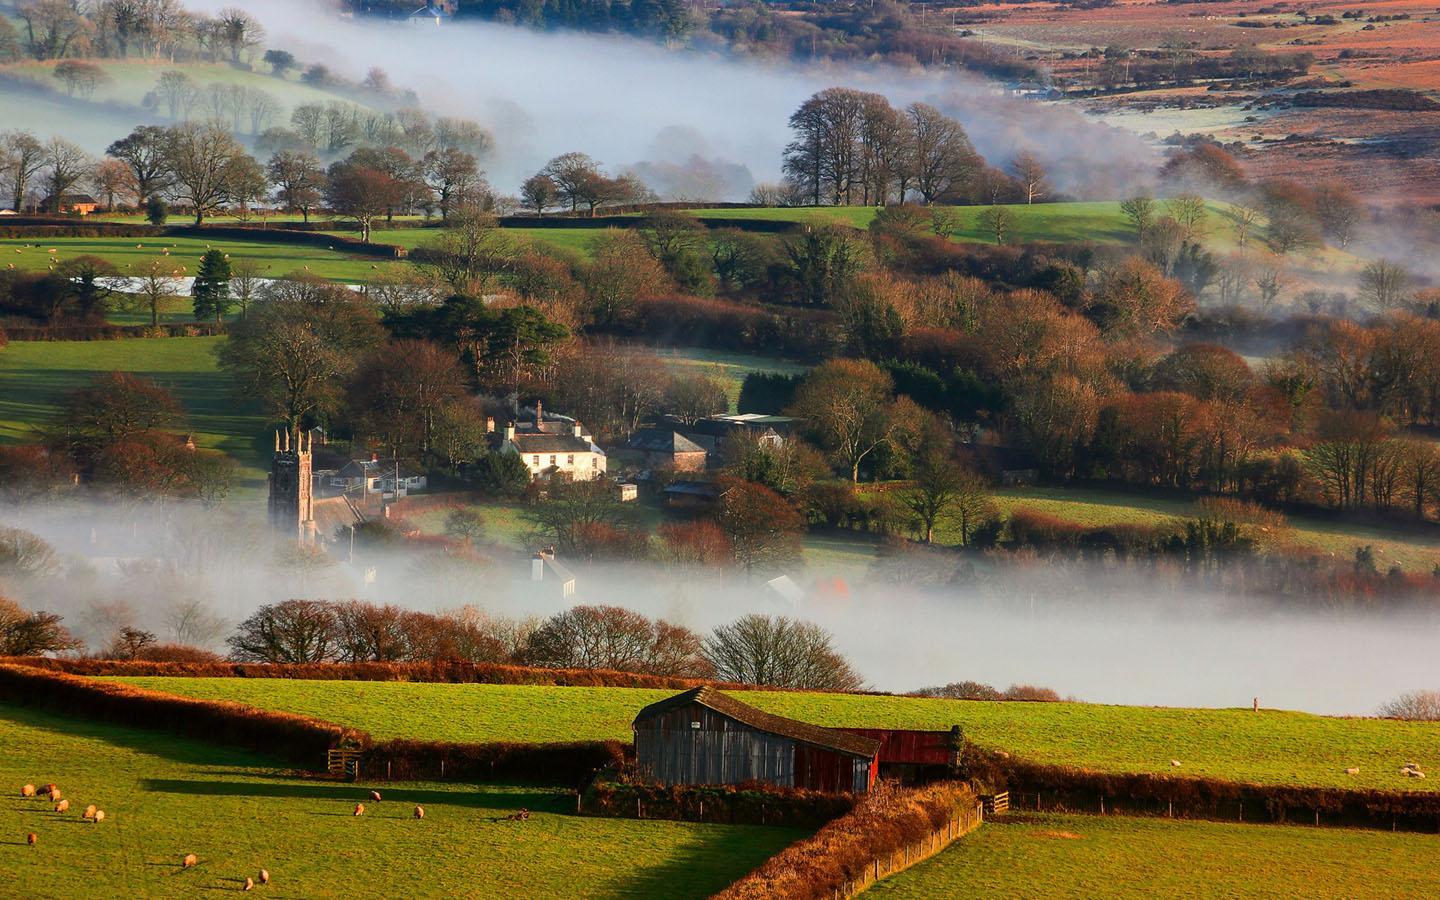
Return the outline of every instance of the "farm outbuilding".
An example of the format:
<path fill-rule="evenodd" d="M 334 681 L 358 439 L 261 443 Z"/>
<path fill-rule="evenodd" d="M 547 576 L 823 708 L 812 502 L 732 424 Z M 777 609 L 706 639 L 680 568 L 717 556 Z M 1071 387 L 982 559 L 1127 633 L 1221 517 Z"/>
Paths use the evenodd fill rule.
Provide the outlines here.
<path fill-rule="evenodd" d="M 642 775 L 666 785 L 759 783 L 832 792 L 863 793 L 872 787 L 878 771 L 879 740 L 768 714 L 707 686 L 696 688 L 644 707 L 633 721 L 637 767 Z"/>

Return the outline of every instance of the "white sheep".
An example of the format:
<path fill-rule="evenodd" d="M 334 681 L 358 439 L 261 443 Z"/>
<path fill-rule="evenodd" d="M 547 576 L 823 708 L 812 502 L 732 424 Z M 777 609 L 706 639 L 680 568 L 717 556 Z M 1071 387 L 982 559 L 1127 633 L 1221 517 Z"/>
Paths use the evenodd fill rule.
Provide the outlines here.
<path fill-rule="evenodd" d="M 102 810 L 97 810 L 93 817 L 93 822 L 97 824 L 104 821 L 106 813 Z"/>
<path fill-rule="evenodd" d="M 21 796 L 29 798 L 36 796 L 36 787 L 32 784 L 24 784 L 21 789 Z"/>
<path fill-rule="evenodd" d="M 38 840 L 37 834 L 33 832 L 27 834 L 27 844 L 32 846 L 36 844 Z"/>
<path fill-rule="evenodd" d="M 244 891 L 249 891 L 253 889 L 255 884 L 252 878 L 248 877 L 245 880 L 243 888 Z"/>
<path fill-rule="evenodd" d="M 354 809 L 353 815 L 358 817 L 362 815 L 365 811 L 365 807 L 363 803 L 357 803 Z"/>
<path fill-rule="evenodd" d="M 88 820 L 94 818 L 97 812 L 97 807 L 91 803 L 85 810 L 83 814 L 83 818 Z"/>
<path fill-rule="evenodd" d="M 260 868 L 258 875 L 259 884 L 268 884 L 270 880 L 270 874 L 266 868 Z"/>
<path fill-rule="evenodd" d="M 195 854 L 191 853 L 185 856 L 182 861 L 182 868 L 190 868 L 196 866 L 198 863 L 198 858 Z"/>
<path fill-rule="evenodd" d="M 1173 759 L 1170 761 L 1171 767 L 1181 767 L 1182 763 L 1179 760 Z"/>
<path fill-rule="evenodd" d="M 381 794 L 375 790 L 371 790 L 369 793 L 369 797 L 371 801 L 376 802 L 381 802 Z"/>
<path fill-rule="evenodd" d="M 1351 776 L 1358 775 L 1361 771 L 1359 767 L 1348 767 L 1344 770 L 1346 774 Z"/>
<path fill-rule="evenodd" d="M 70 802 L 68 799 L 64 799 L 55 805 L 54 810 L 57 813 L 63 813 L 67 812 L 70 806 Z"/>
<path fill-rule="evenodd" d="M 422 819 L 426 816 L 423 807 L 417 805 L 414 809 L 414 818 L 418 819 Z"/>

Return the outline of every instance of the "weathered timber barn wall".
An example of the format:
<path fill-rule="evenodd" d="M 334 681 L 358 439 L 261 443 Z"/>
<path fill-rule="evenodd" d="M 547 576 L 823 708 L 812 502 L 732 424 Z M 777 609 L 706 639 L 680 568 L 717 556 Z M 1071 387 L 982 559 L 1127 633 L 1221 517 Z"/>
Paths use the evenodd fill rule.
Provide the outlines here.
<path fill-rule="evenodd" d="M 752 780 L 782 786 L 794 786 L 795 766 L 795 741 L 753 729 L 697 703 L 655 717 L 635 729 L 636 766 L 645 774 L 669 784 L 736 784 Z M 693 722 L 700 722 L 698 729 L 691 726 Z"/>
<path fill-rule="evenodd" d="M 876 741 L 770 715 L 707 688 L 690 691 L 643 709 L 634 724 L 636 764 L 641 776 L 669 785 L 765 783 L 770 785 L 836 792 L 862 793 L 870 789 L 877 772 Z"/>

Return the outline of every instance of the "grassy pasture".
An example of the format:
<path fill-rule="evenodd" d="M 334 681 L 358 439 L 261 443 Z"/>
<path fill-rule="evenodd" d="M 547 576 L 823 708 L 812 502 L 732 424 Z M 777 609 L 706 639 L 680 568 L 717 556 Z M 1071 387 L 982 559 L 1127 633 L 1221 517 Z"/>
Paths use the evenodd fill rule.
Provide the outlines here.
<path fill-rule="evenodd" d="M 255 240 L 224 240 L 178 237 L 146 238 L 105 237 L 95 238 L 63 238 L 32 239 L 0 239 L 0 260 L 23 270 L 44 272 L 54 261 L 62 262 L 83 255 L 94 255 L 108 260 L 124 274 L 137 273 L 168 249 L 169 254 L 163 258 L 183 275 L 193 276 L 207 248 L 219 249 L 230 255 L 232 262 L 248 258 L 258 263 L 263 277 L 280 277 L 297 271 L 336 281 L 359 282 L 367 280 L 381 267 L 400 265 L 394 261 L 359 256 L 319 247 Z"/>
<path fill-rule="evenodd" d="M 167 338 L 69 342 L 13 342 L 0 353 L 0 442 L 19 443 L 33 440 L 33 428 L 47 422 L 54 415 L 57 396 L 81 385 L 96 374 L 112 371 L 132 372 L 149 377 L 174 391 L 186 408 L 198 446 L 224 451 L 240 463 L 242 487 L 253 487 L 263 482 L 259 443 L 265 437 L 265 419 L 253 406 L 235 397 L 229 376 L 218 370 L 214 350 L 222 337 Z"/>
<path fill-rule="evenodd" d="M 946 729 L 958 722 L 975 743 L 1039 762 L 1075 765 L 1105 771 L 1200 775 L 1263 784 L 1429 790 L 1429 783 L 1399 775 L 1401 765 L 1414 761 L 1427 769 L 1440 764 L 1440 725 L 1326 717 L 1296 712 L 1132 707 L 1090 704 L 953 701 L 904 697 L 740 691 L 741 698 L 767 711 L 826 726 Z M 225 679 L 127 678 L 122 680 L 162 691 L 306 714 L 367 730 L 378 736 L 481 742 L 629 739 L 632 717 L 644 705 L 674 692 L 642 689 Z M 1358 777 L 1343 774 L 1348 766 L 1362 767 Z M 1171 759 L 1182 760 L 1182 769 L 1171 768 Z"/>
<path fill-rule="evenodd" d="M 263 866 L 272 873 L 272 885 L 256 889 L 293 897 L 419 896 L 516 897 L 708 896 L 802 835 L 800 830 L 581 817 L 570 814 L 574 800 L 554 788 L 431 783 L 377 786 L 387 798 L 356 819 L 352 807 L 372 786 L 297 779 L 266 758 L 168 736 L 0 706 L 0 778 L 8 798 L 0 807 L 0 871 L 5 871 L 5 896 L 41 898 L 73 897 L 82 884 L 87 894 L 118 897 L 201 896 L 213 890 L 236 891 Z M 55 782 L 73 802 L 69 814 L 55 814 L 46 800 L 19 798 L 20 784 Z M 83 823 L 79 812 L 92 802 L 107 812 L 105 823 Z M 521 806 L 534 813 L 526 823 L 502 820 Z M 199 865 L 186 871 L 179 863 L 188 852 L 198 855 Z M 427 811 L 424 821 L 411 817 L 417 803 Z M 26 846 L 26 833 L 37 833 L 37 846 Z"/>
<path fill-rule="evenodd" d="M 286 107 L 307 103 L 323 103 L 339 99 L 354 102 L 337 94 L 302 83 L 294 72 L 282 79 L 222 63 L 193 62 L 173 63 L 168 61 L 132 59 L 124 60 L 95 59 L 90 61 L 101 67 L 111 80 L 97 89 L 91 100 L 97 103 L 114 103 L 140 107 L 146 94 L 154 90 L 161 74 L 168 71 L 181 71 L 201 88 L 213 83 L 242 85 L 266 91 Z M 53 75 L 55 61 L 27 61 L 5 65 L 2 70 L 7 74 L 58 90 L 63 98 L 64 84 Z M 282 123 L 288 120 L 289 110 L 285 108 L 275 118 Z M 203 112 L 204 96 L 197 103 L 197 112 Z M 259 63 L 257 69 L 268 71 L 268 66 Z"/>
<path fill-rule="evenodd" d="M 971 896 L 1021 896 L 1037 898 L 1126 897 L 1369 897 L 1434 896 L 1440 889 L 1440 876 L 1431 864 L 1437 839 L 1432 835 L 1291 826 L 1101 816 L 1017 814 L 989 819 L 984 826 L 927 861 L 878 883 L 865 896 L 900 900 Z"/>
<path fill-rule="evenodd" d="M 1188 515 L 1193 504 L 1184 500 L 1148 497 L 1131 493 L 1076 487 L 1042 488 L 1005 489 L 996 493 L 995 500 L 1002 512 L 1007 514 L 1017 509 L 1027 509 L 1091 527 L 1119 524 L 1154 525 Z M 1352 559 L 1357 547 L 1368 544 L 1375 548 L 1381 569 L 1396 564 L 1409 571 L 1427 572 L 1440 563 L 1440 531 L 1410 529 L 1298 516 L 1289 516 L 1289 542 L 1299 549 L 1314 551 L 1343 559 Z M 939 539 L 946 542 L 957 540 L 942 528 Z"/>
<path fill-rule="evenodd" d="M 807 366 L 777 358 L 694 347 L 653 347 L 648 349 L 659 356 L 676 374 L 703 374 L 719 380 L 725 386 L 732 413 L 736 410 L 741 387 L 746 376 L 753 372 L 776 373 L 789 375 L 807 372 Z"/>
<path fill-rule="evenodd" d="M 547 245 L 572 252 L 582 258 L 588 258 L 594 241 L 604 234 L 605 229 L 589 227 L 563 228 L 541 228 L 508 227 L 503 230 L 504 235 L 518 241 Z M 433 243 L 440 237 L 441 228 L 402 228 L 390 229 L 378 228 L 372 232 L 372 242 L 396 245 L 411 249 L 427 243 Z M 356 232 L 336 231 L 327 233 L 354 237 L 358 236 Z"/>

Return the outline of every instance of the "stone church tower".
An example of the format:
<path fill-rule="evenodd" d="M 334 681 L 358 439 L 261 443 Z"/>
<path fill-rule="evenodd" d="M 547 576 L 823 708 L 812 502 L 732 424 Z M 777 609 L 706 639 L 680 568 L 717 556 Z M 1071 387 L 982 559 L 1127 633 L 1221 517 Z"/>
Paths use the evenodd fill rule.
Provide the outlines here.
<path fill-rule="evenodd" d="M 313 516 L 312 439 L 302 432 L 295 435 L 292 449 L 290 432 L 276 433 L 275 450 L 269 481 L 268 513 L 272 527 L 295 538 L 300 546 L 312 546 L 316 539 L 316 528 Z"/>

